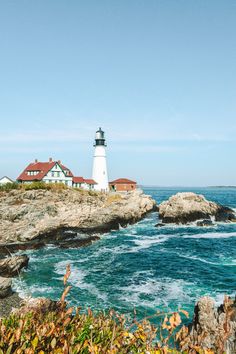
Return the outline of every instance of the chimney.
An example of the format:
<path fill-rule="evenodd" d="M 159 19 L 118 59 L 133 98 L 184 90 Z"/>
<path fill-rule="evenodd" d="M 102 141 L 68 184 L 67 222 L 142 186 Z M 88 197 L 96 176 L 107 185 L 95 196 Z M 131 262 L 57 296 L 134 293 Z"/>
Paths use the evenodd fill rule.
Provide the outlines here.
<path fill-rule="evenodd" d="M 38 159 L 35 159 L 35 163 L 38 163 Z"/>
<path fill-rule="evenodd" d="M 61 164 L 61 160 L 58 160 L 58 164 Z"/>
<path fill-rule="evenodd" d="M 50 162 L 52 162 L 52 158 L 50 156 L 49 161 Z"/>

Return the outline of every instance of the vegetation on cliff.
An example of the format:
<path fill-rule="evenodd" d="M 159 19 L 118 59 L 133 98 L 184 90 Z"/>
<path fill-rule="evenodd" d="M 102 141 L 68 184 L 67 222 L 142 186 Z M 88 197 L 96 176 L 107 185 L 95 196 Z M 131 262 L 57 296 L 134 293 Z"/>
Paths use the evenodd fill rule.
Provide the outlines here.
<path fill-rule="evenodd" d="M 88 354 L 131 354 L 140 353 L 151 354 L 186 353 L 213 354 L 234 353 L 234 336 L 235 322 L 232 322 L 232 317 L 235 313 L 234 302 L 227 297 L 220 309 L 215 311 L 209 298 L 203 298 L 203 301 L 196 306 L 197 311 L 191 326 L 187 327 L 182 324 L 182 317 L 188 317 L 188 313 L 183 310 L 168 314 L 156 313 L 160 319 L 158 327 L 152 324 L 151 318 L 138 321 L 134 310 L 134 318 L 132 322 L 127 322 L 125 316 L 113 311 L 94 313 L 89 308 L 85 314 L 80 308 L 67 307 L 66 297 L 71 287 L 66 284 L 71 273 L 69 264 L 64 279 L 64 289 L 61 298 L 58 302 L 43 298 L 25 300 L 24 306 L 14 312 L 7 318 L 0 319 L 0 354 L 36 354 L 49 354 L 75 354 L 79 353 Z"/>
<path fill-rule="evenodd" d="M 43 298 L 30 302 L 13 313 L 7 318 L 0 319 L 0 353 L 4 354 L 19 353 L 33 354 L 34 353 L 69 353 L 82 353 L 86 354 L 93 353 L 115 354 L 130 353 L 179 353 L 178 349 L 170 348 L 168 344 L 175 336 L 175 330 L 181 323 L 181 317 L 180 313 L 173 313 L 168 315 L 158 314 L 158 316 L 164 316 L 162 325 L 158 328 L 151 324 L 149 320 L 138 321 L 135 317 L 135 312 L 133 322 L 128 324 L 125 317 L 111 310 L 107 313 L 101 312 L 94 314 L 89 308 L 86 313 L 81 313 L 79 308 L 67 307 L 65 299 L 70 289 L 67 285 L 67 281 L 70 275 L 70 267 L 67 265 L 67 271 L 64 277 L 64 290 L 62 295 L 60 301 L 56 302 Z M 181 314 L 188 315 L 184 310 Z"/>

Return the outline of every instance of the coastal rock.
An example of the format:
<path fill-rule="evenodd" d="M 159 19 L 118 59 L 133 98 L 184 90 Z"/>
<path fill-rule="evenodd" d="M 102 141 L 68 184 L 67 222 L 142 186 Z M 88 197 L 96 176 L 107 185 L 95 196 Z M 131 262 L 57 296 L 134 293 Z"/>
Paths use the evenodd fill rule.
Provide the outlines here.
<path fill-rule="evenodd" d="M 2 277 L 0 277 L 0 298 L 2 298 L 6 297 L 12 293 L 11 285 L 12 283 L 11 279 Z"/>
<path fill-rule="evenodd" d="M 20 305 L 21 300 L 22 300 L 16 292 L 13 292 L 4 298 L 0 298 L 0 318 L 1 318 L 9 316 L 13 309 L 15 309 L 19 307 Z"/>
<path fill-rule="evenodd" d="M 144 194 L 138 190 L 122 194 L 114 193 L 107 194 L 71 189 L 63 190 L 15 190 L 0 193 L 0 253 L 7 253 L 7 249 L 12 251 L 20 249 L 35 248 L 51 243 L 59 244 L 61 242 L 70 241 L 80 233 L 87 234 L 89 239 L 92 233 L 100 233 L 109 231 L 138 221 L 148 213 L 156 208 L 156 203 L 151 197 Z M 70 230 L 71 234 L 67 232 Z"/>
<path fill-rule="evenodd" d="M 202 219 L 207 220 L 211 220 L 212 217 L 216 221 L 225 221 L 223 222 L 233 221 L 235 218 L 235 214 L 233 210 L 229 208 L 210 201 L 206 200 L 204 196 L 200 195 L 190 192 L 185 192 L 183 193 L 178 193 L 170 198 L 166 201 L 161 203 L 159 207 L 159 216 L 162 223 L 169 223 L 184 224 L 198 220 Z"/>
<path fill-rule="evenodd" d="M 8 258 L 7 258 L 0 260 L 0 275 L 4 277 L 13 277 L 19 275 L 21 269 L 28 266 L 29 258 L 27 255 L 22 255 L 20 256 L 15 256 Z"/>
<path fill-rule="evenodd" d="M 229 298 L 230 297 L 225 297 L 224 303 L 220 306 L 216 308 L 214 300 L 207 296 L 201 298 L 197 303 L 195 307 L 193 321 L 189 328 L 188 333 L 184 330 L 185 336 L 181 340 L 180 344 L 182 351 L 188 351 L 192 348 L 199 347 L 203 350 L 211 350 L 215 353 L 226 353 L 231 354 L 236 352 L 236 301 Z"/>
<path fill-rule="evenodd" d="M 13 310 L 12 313 L 21 315 L 24 314 L 28 314 L 29 312 L 44 313 L 44 314 L 50 312 L 55 311 L 59 308 L 60 304 L 56 301 L 54 301 L 50 299 L 42 297 L 38 297 L 40 298 L 27 298 L 21 301 L 20 307 Z"/>
<path fill-rule="evenodd" d="M 199 226 L 210 226 L 214 225 L 213 221 L 210 219 L 205 219 L 197 221 L 196 225 Z"/>

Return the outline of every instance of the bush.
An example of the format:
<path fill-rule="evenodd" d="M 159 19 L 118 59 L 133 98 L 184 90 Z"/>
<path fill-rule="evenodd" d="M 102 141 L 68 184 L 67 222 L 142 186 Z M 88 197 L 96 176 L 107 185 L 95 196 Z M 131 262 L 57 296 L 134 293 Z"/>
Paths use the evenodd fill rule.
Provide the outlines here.
<path fill-rule="evenodd" d="M 7 191 L 7 192 L 12 190 L 19 189 L 19 184 L 16 182 L 10 183 L 12 182 L 8 182 L 8 183 L 1 185 L 0 186 L 0 191 Z"/>
<path fill-rule="evenodd" d="M 22 183 L 21 186 L 22 189 L 27 191 L 28 190 L 34 190 L 43 189 L 47 189 L 47 184 L 44 182 L 39 181 L 35 181 L 35 182 L 26 183 Z"/>
<path fill-rule="evenodd" d="M 20 185 L 20 188 L 27 191 L 28 190 L 37 190 L 41 189 L 46 190 L 61 190 L 69 188 L 64 184 L 62 183 L 47 183 L 40 181 L 36 181 L 34 182 L 28 183 L 24 183 Z"/>
<path fill-rule="evenodd" d="M 25 353 L 30 354 L 37 353 L 41 354 L 45 353 L 63 353 L 70 354 L 82 353 L 87 354 L 91 353 L 96 354 L 100 353 L 109 354 L 147 353 L 151 354 L 166 353 L 180 353 L 177 349 L 171 349 L 168 344 L 172 337 L 173 339 L 175 328 L 181 324 L 181 318 L 179 312 L 164 316 L 163 324 L 158 328 L 152 325 L 148 320 L 138 321 L 134 318 L 133 322 L 130 326 L 126 322 L 125 316 L 118 314 L 111 310 L 107 314 L 103 312 L 95 314 L 89 309 L 86 313 L 80 313 L 80 309 L 67 308 L 65 299 L 71 287 L 67 285 L 67 281 L 70 275 L 70 267 L 67 265 L 67 271 L 64 277 L 64 282 L 65 288 L 60 300 L 56 305 L 53 311 L 45 313 L 45 308 L 36 308 L 30 314 L 24 311 L 13 314 L 4 319 L 0 319 L 0 353 Z"/>

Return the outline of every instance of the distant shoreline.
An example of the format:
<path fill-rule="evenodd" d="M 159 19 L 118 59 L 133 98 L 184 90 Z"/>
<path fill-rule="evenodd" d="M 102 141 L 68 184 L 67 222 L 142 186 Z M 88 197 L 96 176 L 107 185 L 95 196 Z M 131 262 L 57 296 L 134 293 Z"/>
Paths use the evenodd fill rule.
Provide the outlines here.
<path fill-rule="evenodd" d="M 139 187 L 144 188 L 167 188 L 171 189 L 182 188 L 189 188 L 187 189 L 195 188 L 193 189 L 200 188 L 198 189 L 205 188 L 223 188 L 227 189 L 226 188 L 234 189 L 236 188 L 236 184 L 235 186 L 226 186 L 222 185 L 218 186 L 166 186 L 150 185 L 139 185 Z"/>

